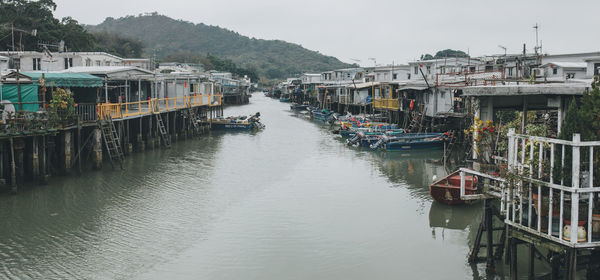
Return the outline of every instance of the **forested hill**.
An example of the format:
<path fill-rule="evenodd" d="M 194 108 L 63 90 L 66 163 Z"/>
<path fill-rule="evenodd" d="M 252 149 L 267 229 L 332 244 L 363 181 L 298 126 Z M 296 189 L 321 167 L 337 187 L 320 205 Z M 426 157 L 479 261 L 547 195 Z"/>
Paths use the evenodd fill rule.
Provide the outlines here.
<path fill-rule="evenodd" d="M 96 26 L 86 26 L 91 31 L 97 33 L 102 31 L 140 40 L 144 43 L 146 55 L 151 55 L 155 50 L 159 57 L 188 54 L 190 57 L 209 54 L 218 57 L 228 59 L 239 66 L 256 72 L 260 75 L 269 78 L 281 78 L 306 72 L 318 72 L 351 66 L 334 57 L 328 56 L 306 49 L 299 45 L 277 40 L 266 40 L 251 38 L 223 28 L 177 20 L 154 13 L 135 17 L 129 16 L 117 19 L 108 18 L 102 23 Z"/>

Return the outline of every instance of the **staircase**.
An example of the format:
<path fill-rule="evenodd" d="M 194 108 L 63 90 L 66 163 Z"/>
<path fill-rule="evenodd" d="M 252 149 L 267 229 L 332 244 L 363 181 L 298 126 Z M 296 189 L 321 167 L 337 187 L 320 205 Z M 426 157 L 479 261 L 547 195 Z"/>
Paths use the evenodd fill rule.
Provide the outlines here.
<path fill-rule="evenodd" d="M 98 125 L 101 131 L 102 136 L 105 147 L 110 160 L 114 169 L 115 162 L 118 162 L 122 170 L 122 164 L 124 157 L 120 142 L 119 136 L 112 119 L 109 114 L 104 120 L 98 120 Z"/>
<path fill-rule="evenodd" d="M 162 141 L 165 147 L 170 147 L 171 145 L 170 138 L 166 130 L 162 117 L 160 113 L 155 113 L 154 115 L 156 120 L 158 133 L 160 134 Z"/>

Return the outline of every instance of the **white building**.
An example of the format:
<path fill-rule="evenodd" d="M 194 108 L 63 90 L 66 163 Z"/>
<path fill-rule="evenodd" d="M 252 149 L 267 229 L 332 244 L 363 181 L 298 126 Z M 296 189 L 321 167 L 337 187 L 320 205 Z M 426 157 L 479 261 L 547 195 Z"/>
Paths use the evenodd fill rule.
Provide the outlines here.
<path fill-rule="evenodd" d="M 0 75 L 6 72 L 9 68 L 9 58 L 5 56 L 0 56 Z"/>
<path fill-rule="evenodd" d="M 366 82 L 393 82 L 404 81 L 408 80 L 408 75 L 410 72 L 410 65 L 388 65 L 386 66 L 369 67 L 365 68 L 365 74 Z"/>
<path fill-rule="evenodd" d="M 133 66 L 148 70 L 150 69 L 150 63 L 148 59 L 126 59 L 110 54 L 103 52 L 63 52 L 51 53 L 31 51 L 26 51 L 22 52 L 0 52 L 1 56 L 9 57 L 13 62 L 9 61 L 9 68 L 15 69 L 18 65 L 21 71 L 60 71 L 68 69 L 72 67 L 89 67 L 112 66 Z"/>
<path fill-rule="evenodd" d="M 305 73 L 300 76 L 300 79 L 304 85 L 317 84 L 321 83 L 321 79 L 322 75 L 321 74 L 317 74 Z"/>
<path fill-rule="evenodd" d="M 592 78 L 600 74 L 600 56 L 595 56 L 597 57 L 591 57 L 586 59 L 585 61 L 587 64 L 586 70 L 586 74 L 588 78 Z"/>
<path fill-rule="evenodd" d="M 549 62 L 542 65 L 543 73 L 545 79 L 549 81 L 564 81 L 572 79 L 583 79 L 587 78 L 587 70 L 588 64 L 584 62 Z"/>

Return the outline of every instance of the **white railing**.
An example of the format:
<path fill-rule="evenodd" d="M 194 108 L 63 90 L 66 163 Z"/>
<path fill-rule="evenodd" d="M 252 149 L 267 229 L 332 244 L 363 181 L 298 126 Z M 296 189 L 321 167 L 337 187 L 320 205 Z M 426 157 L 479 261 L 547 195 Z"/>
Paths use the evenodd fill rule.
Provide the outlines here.
<path fill-rule="evenodd" d="M 600 246 L 600 214 L 597 215 L 598 219 L 594 218 L 594 210 L 600 210 L 594 206 L 594 200 L 600 192 L 600 186 L 594 180 L 594 175 L 599 173 L 594 161 L 600 161 L 599 141 L 589 142 L 581 142 L 579 134 L 574 134 L 572 141 L 516 134 L 512 128 L 508 135 L 508 167 L 504 175 L 494 176 L 467 169 L 461 169 L 461 196 L 465 194 L 464 177 L 475 175 L 486 184 L 482 195 L 466 196 L 462 199 L 498 198 L 501 202 L 501 211 L 505 216 L 505 222 L 511 226 L 571 247 L 593 247 Z"/>

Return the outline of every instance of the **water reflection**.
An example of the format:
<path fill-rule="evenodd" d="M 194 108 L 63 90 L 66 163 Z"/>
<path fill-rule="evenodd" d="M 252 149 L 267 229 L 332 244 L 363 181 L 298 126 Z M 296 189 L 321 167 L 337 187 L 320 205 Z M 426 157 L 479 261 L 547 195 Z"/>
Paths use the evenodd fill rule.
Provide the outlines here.
<path fill-rule="evenodd" d="M 247 115 L 260 111 L 266 130 L 255 133 L 214 133 L 197 139 L 177 142 L 168 150 L 157 150 L 136 154 L 126 160 L 125 171 L 112 171 L 90 172 L 81 177 L 55 178 L 50 185 L 23 190 L 19 196 L 0 196 L 0 217 L 4 226 L 0 228 L 0 278 L 17 279 L 291 279 L 460 279 L 473 277 L 474 273 L 465 261 L 480 207 L 449 208 L 432 202 L 427 192 L 434 176 L 440 178 L 447 173 L 440 163 L 441 151 L 414 153 L 382 153 L 350 148 L 333 136 L 324 124 L 307 120 L 290 112 L 289 105 L 256 95 L 249 106 L 226 107 L 224 115 Z M 435 270 L 422 268 L 432 263 L 439 263 Z"/>

